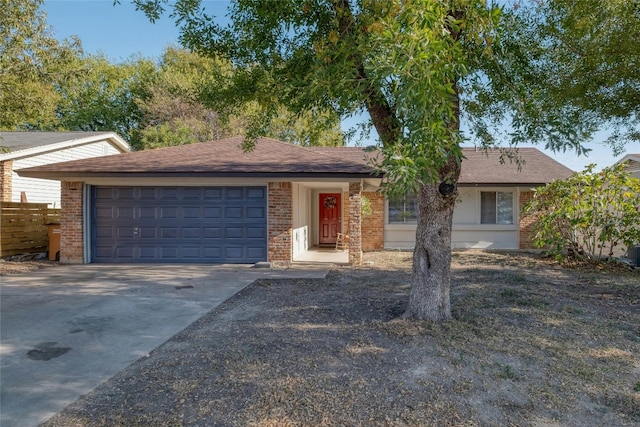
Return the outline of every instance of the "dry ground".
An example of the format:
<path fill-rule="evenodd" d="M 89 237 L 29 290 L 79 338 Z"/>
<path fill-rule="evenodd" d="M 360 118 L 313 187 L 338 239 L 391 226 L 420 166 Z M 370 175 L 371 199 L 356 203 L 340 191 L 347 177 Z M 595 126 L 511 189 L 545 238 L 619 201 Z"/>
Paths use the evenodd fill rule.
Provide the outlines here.
<path fill-rule="evenodd" d="M 17 274 L 35 270 L 42 268 L 48 267 L 55 266 L 59 265 L 59 262 L 44 260 L 33 260 L 20 262 L 8 261 L 0 258 L 0 276 L 4 275 Z"/>
<path fill-rule="evenodd" d="M 359 269 L 337 268 L 324 280 L 259 280 L 144 357 L 48 421 L 45 426 L 496 426 L 628 426 L 640 424 L 640 272 L 560 266 L 535 255 L 465 251 L 454 253 L 452 283 L 453 320 L 442 324 L 396 320 L 407 301 L 412 254 L 399 252 L 370 253 L 367 260 L 374 264 Z"/>

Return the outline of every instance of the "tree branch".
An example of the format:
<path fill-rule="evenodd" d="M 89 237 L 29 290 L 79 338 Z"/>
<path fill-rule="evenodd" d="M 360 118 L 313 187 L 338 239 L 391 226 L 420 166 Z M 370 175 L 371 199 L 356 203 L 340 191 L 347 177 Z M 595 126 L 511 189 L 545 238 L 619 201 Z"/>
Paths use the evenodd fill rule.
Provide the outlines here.
<path fill-rule="evenodd" d="M 364 65 L 364 61 L 362 57 L 356 55 L 355 49 L 351 55 L 352 61 L 356 64 L 357 70 L 356 78 L 357 84 L 364 84 L 364 89 L 365 99 L 364 104 L 383 145 L 388 146 L 395 145 L 399 140 L 401 136 L 401 124 L 397 116 L 393 106 L 389 104 L 380 87 L 374 86 L 373 81 L 368 78 Z M 349 0 L 335 0 L 332 5 L 335 15 L 338 20 L 338 27 L 340 35 L 343 38 L 352 33 L 356 30 L 355 20 Z"/>

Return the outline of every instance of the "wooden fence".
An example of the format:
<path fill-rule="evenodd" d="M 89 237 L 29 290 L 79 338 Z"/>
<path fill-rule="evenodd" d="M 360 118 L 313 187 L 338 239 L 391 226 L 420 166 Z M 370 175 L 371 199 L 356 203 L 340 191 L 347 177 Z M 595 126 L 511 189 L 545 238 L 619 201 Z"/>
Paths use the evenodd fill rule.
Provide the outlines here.
<path fill-rule="evenodd" d="M 60 209 L 52 209 L 45 203 L 32 203 L 0 202 L 0 257 L 10 256 L 18 254 L 44 252 L 48 251 L 48 224 L 59 223 Z"/>

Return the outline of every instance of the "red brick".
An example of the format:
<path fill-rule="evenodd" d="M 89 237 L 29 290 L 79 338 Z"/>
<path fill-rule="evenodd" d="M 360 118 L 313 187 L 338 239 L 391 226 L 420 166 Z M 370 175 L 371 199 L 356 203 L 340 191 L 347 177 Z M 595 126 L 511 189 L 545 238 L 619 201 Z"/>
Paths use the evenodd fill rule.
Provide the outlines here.
<path fill-rule="evenodd" d="M 61 188 L 60 243 L 60 260 L 62 263 L 75 264 L 82 264 L 84 260 L 83 254 L 84 250 L 83 241 L 83 182 L 67 182 L 65 181 L 61 183 Z"/>
<path fill-rule="evenodd" d="M 291 264 L 292 259 L 292 238 L 293 218 L 292 195 L 292 186 L 290 182 L 270 182 L 268 185 L 268 259 L 274 266 Z"/>
<path fill-rule="evenodd" d="M 536 217 L 531 215 L 524 215 L 521 212 L 519 225 L 519 249 L 533 249 L 534 247 L 532 239 L 533 237 L 533 227 L 536 221 Z M 519 211 L 522 212 L 524 205 L 533 198 L 534 192 L 530 191 L 525 192 L 521 192 L 519 196 Z"/>
<path fill-rule="evenodd" d="M 362 219 L 361 233 L 362 237 L 362 252 L 383 250 L 384 246 L 384 194 L 377 192 L 363 192 L 362 195 L 370 201 L 371 209 L 371 214 L 363 218 Z"/>

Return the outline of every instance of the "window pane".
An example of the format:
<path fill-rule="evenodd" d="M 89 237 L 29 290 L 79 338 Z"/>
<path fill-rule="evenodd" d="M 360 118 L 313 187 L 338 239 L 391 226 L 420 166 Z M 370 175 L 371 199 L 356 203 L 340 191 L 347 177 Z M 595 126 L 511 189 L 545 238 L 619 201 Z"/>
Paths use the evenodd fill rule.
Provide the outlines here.
<path fill-rule="evenodd" d="M 497 224 L 513 224 L 513 193 L 509 192 L 497 192 Z"/>
<path fill-rule="evenodd" d="M 481 224 L 496 224 L 496 192 L 481 192 Z"/>
<path fill-rule="evenodd" d="M 418 203 L 417 196 L 412 194 L 405 197 L 405 203 L 404 222 L 407 223 L 417 223 Z"/>
<path fill-rule="evenodd" d="M 402 213 L 404 209 L 404 200 L 400 198 L 394 199 L 389 199 L 389 223 L 402 223 Z"/>
<path fill-rule="evenodd" d="M 389 200 L 389 224 L 399 224 L 416 223 L 417 219 L 418 204 L 416 195 L 411 194 L 404 197 L 392 199 Z"/>

